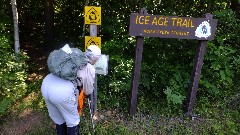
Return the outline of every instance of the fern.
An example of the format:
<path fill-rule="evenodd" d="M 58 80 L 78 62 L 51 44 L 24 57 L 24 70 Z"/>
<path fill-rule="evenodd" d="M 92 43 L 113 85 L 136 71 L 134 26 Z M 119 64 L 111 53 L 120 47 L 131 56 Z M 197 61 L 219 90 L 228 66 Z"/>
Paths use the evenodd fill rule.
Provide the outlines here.
<path fill-rule="evenodd" d="M 175 91 L 171 91 L 173 90 L 169 87 L 168 86 L 166 90 L 164 90 L 165 95 L 166 93 L 168 104 L 171 104 L 172 102 L 173 105 L 180 104 L 182 105 L 183 101 L 185 98 L 186 97 L 182 95 Z"/>
<path fill-rule="evenodd" d="M 1 102 L 0 100 L 0 116 L 6 114 L 6 110 L 11 106 L 11 100 L 9 99 L 4 98 Z"/>

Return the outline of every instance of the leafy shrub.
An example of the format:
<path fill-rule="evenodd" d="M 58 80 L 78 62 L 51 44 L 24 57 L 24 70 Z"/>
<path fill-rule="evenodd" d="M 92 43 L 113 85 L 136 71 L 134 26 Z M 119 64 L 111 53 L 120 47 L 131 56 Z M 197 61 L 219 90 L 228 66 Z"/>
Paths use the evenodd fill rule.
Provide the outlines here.
<path fill-rule="evenodd" d="M 7 33 L 10 19 L 6 17 L 1 10 L 0 15 L 0 16 L 5 18 L 0 20 L 0 54 L 1 52 L 0 61 L 0 111 L 0 115 L 2 115 L 6 113 L 8 108 L 17 101 L 24 96 L 27 86 L 25 80 L 27 79 L 27 75 L 26 71 L 27 67 L 25 61 L 28 57 L 24 54 L 15 54 L 10 45 L 11 44 L 13 43 L 10 38 L 9 34 Z"/>
<path fill-rule="evenodd" d="M 99 99 L 101 103 L 100 105 L 105 105 L 101 107 L 121 107 L 126 108 L 130 97 L 130 91 L 132 72 L 132 68 L 133 62 L 128 53 L 133 49 L 128 49 L 132 46 L 126 46 L 126 45 L 129 41 L 128 37 L 126 35 L 122 40 L 121 42 L 117 40 L 118 41 L 110 41 L 105 43 L 102 48 L 103 48 L 102 52 L 109 55 L 110 57 L 108 71 L 108 75 L 104 76 L 99 76 L 98 81 L 98 85 L 99 91 L 98 93 Z"/>
<path fill-rule="evenodd" d="M 218 20 L 217 32 L 214 41 L 208 42 L 207 49 L 207 54 L 206 52 L 202 73 L 203 74 L 199 83 L 200 85 L 200 90 L 201 96 L 208 95 L 213 99 L 221 98 L 228 95 L 232 94 L 235 90 L 235 86 L 238 82 L 239 71 L 240 57 L 238 56 L 239 52 L 239 43 L 240 41 L 238 35 L 240 27 L 238 24 L 240 23 L 240 20 L 236 18 L 235 13 L 231 10 L 226 9 L 221 11 L 215 11 L 214 14 Z"/>

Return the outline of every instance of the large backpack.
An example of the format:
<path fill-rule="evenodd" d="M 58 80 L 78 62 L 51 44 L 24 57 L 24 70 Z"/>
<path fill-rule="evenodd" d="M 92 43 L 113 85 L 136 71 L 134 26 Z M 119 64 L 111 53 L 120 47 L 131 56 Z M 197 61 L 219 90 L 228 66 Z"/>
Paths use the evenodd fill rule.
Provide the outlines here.
<path fill-rule="evenodd" d="M 48 57 L 47 63 L 49 71 L 55 75 L 67 80 L 75 80 L 77 77 L 77 71 L 86 65 L 88 61 L 85 55 L 80 49 L 74 48 L 67 48 L 70 49 L 70 52 L 65 51 L 62 49 L 52 51 Z M 67 47 L 69 47 L 68 45 Z"/>

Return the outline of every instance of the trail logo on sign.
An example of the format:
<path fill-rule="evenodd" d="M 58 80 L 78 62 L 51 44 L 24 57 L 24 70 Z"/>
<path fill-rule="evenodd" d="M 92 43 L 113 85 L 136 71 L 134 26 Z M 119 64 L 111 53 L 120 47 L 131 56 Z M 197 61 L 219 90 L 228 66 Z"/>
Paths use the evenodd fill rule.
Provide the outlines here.
<path fill-rule="evenodd" d="M 87 50 L 88 46 L 93 45 L 97 45 L 101 50 L 101 37 L 97 37 L 85 36 L 85 50 Z"/>
<path fill-rule="evenodd" d="M 85 6 L 85 24 L 90 24 L 101 25 L 101 7 L 87 6 Z"/>
<path fill-rule="evenodd" d="M 206 21 L 205 21 L 201 23 L 197 28 L 195 32 L 195 36 L 199 38 L 204 38 L 207 39 L 210 35 L 211 37 L 211 28 L 210 24 Z"/>

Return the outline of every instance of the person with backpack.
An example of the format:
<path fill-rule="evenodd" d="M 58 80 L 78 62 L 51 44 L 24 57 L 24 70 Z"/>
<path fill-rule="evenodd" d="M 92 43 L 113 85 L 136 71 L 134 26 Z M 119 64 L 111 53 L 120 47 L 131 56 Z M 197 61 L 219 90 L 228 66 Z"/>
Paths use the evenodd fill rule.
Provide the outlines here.
<path fill-rule="evenodd" d="M 99 47 L 95 45 L 90 45 L 85 53 L 81 53 L 81 50 L 74 48 L 70 48 L 67 44 L 63 48 L 54 51 L 49 55 L 48 60 L 48 67 L 51 73 L 46 76 L 43 80 L 41 87 L 41 91 L 48 110 L 49 115 L 55 124 L 56 128 L 57 135 L 79 135 L 79 127 L 80 117 L 78 111 L 78 98 L 79 92 L 77 86 L 83 87 L 83 92 L 86 96 L 91 94 L 94 89 L 95 69 L 93 66 L 98 60 L 101 56 L 101 51 Z"/>

